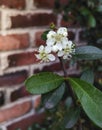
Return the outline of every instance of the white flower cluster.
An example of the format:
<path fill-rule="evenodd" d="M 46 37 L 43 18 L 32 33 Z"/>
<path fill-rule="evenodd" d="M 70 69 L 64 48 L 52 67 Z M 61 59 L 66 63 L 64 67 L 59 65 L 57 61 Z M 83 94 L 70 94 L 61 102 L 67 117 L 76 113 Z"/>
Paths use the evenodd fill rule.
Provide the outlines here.
<path fill-rule="evenodd" d="M 46 45 L 46 46 L 41 45 L 39 48 L 38 53 L 37 55 L 36 53 L 36 57 L 40 60 L 44 62 L 54 61 L 56 58 L 56 54 L 59 57 L 63 57 L 63 59 L 68 59 L 72 57 L 72 53 L 76 52 L 75 51 L 75 45 L 71 42 L 73 41 L 68 40 L 68 35 L 67 28 L 63 27 L 60 27 L 56 32 L 52 30 L 48 32 L 47 36 Z"/>

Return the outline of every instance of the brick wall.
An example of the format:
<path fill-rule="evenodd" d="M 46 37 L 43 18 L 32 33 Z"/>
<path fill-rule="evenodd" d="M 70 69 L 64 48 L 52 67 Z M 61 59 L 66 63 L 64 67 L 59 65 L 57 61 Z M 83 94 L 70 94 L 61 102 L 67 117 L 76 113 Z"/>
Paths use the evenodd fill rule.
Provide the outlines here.
<path fill-rule="evenodd" d="M 38 118 L 39 120 L 39 115 L 36 115 L 35 109 L 39 101 L 39 96 L 35 96 L 28 93 L 25 89 L 24 82 L 28 76 L 30 76 L 34 73 L 36 73 L 40 71 L 51 71 L 55 70 L 57 73 L 61 72 L 61 67 L 58 61 L 54 62 L 55 63 L 39 64 L 37 61 L 35 56 L 34 55 L 34 49 L 35 49 L 40 45 L 45 43 L 40 38 L 41 34 L 48 26 L 51 22 L 53 22 L 58 26 L 64 26 L 69 27 L 69 36 L 71 40 L 74 40 L 77 45 L 84 44 L 84 42 L 80 41 L 79 42 L 80 33 L 82 29 L 74 25 L 69 23 L 62 20 L 61 14 L 55 14 L 53 11 L 54 4 L 54 0 L 0 0 L 0 127 L 4 130 L 14 130 L 18 127 L 20 127 L 24 130 L 32 123 L 36 121 L 35 119 Z M 75 66 L 68 68 L 69 74 L 78 74 L 79 72 L 76 64 Z M 65 4 L 67 0 L 61 0 L 62 4 Z M 41 117 L 39 121 L 43 118 L 42 114 Z"/>

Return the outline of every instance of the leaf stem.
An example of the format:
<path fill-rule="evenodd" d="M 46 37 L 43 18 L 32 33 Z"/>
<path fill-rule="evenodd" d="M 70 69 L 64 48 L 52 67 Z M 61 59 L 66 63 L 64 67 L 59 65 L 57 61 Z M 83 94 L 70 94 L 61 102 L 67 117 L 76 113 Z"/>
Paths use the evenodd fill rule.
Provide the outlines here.
<path fill-rule="evenodd" d="M 67 73 L 65 63 L 64 65 L 63 59 L 59 57 L 60 62 L 64 75 L 64 77 L 67 77 Z"/>
<path fill-rule="evenodd" d="M 69 81 L 65 81 L 66 85 L 68 86 L 69 92 L 72 98 L 74 104 L 76 107 L 76 101 L 75 96 L 71 87 L 68 82 Z M 64 75 L 64 77 L 68 77 L 67 70 L 66 72 L 66 67 L 64 63 L 62 58 L 59 57 L 60 62 Z"/>

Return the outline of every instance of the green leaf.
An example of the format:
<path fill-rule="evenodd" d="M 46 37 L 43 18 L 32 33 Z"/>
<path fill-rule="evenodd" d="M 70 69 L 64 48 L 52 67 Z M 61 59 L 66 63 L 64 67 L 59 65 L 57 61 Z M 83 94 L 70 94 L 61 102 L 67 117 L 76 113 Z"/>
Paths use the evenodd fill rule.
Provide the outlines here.
<path fill-rule="evenodd" d="M 87 23 L 89 27 L 95 27 L 96 25 L 96 20 L 94 16 L 92 14 L 88 8 L 83 7 L 79 9 L 80 13 L 81 14 L 87 19 Z"/>
<path fill-rule="evenodd" d="M 88 116 L 95 124 L 101 128 L 102 128 L 102 92 L 100 91 L 92 85 L 86 82 L 76 78 L 68 78 L 69 82 L 72 86 L 72 87 L 76 94 L 78 98 L 81 103 L 82 106 L 84 110 Z"/>
<path fill-rule="evenodd" d="M 91 14 L 89 15 L 88 16 L 88 26 L 91 27 L 95 27 L 96 25 L 96 21 L 95 17 Z"/>
<path fill-rule="evenodd" d="M 94 74 L 92 70 L 87 70 L 83 72 L 81 76 L 81 79 L 88 82 L 88 83 L 93 84 L 94 82 Z"/>
<path fill-rule="evenodd" d="M 41 36 L 41 37 L 45 42 L 47 39 L 47 35 L 50 30 L 48 30 L 44 32 L 43 33 Z"/>
<path fill-rule="evenodd" d="M 96 47 L 92 46 L 80 46 L 82 47 L 77 47 L 75 53 L 75 57 L 79 59 L 86 60 L 91 60 L 102 59 L 102 50 Z"/>
<path fill-rule="evenodd" d="M 61 99 L 64 93 L 65 89 L 65 83 L 63 83 L 60 87 L 55 90 L 53 91 L 55 92 L 50 92 L 47 97 L 46 93 L 45 96 L 45 98 L 44 105 L 46 109 L 51 109 L 57 105 Z"/>
<path fill-rule="evenodd" d="M 79 9 L 80 13 L 84 16 L 87 16 L 91 13 L 88 8 L 82 7 Z"/>
<path fill-rule="evenodd" d="M 73 103 L 73 101 L 71 97 L 68 97 L 65 102 L 65 104 L 67 107 L 69 109 Z"/>
<path fill-rule="evenodd" d="M 80 114 L 80 109 L 79 108 L 73 109 L 71 108 L 66 115 L 64 119 L 65 128 L 69 128 L 68 129 L 73 127 L 77 122 L 79 118 Z"/>
<path fill-rule="evenodd" d="M 26 88 L 30 93 L 35 94 L 41 94 L 49 92 L 55 89 L 61 85 L 64 80 L 64 78 L 56 74 L 49 72 L 41 72 L 43 73 L 39 73 L 32 76 L 25 81 Z"/>

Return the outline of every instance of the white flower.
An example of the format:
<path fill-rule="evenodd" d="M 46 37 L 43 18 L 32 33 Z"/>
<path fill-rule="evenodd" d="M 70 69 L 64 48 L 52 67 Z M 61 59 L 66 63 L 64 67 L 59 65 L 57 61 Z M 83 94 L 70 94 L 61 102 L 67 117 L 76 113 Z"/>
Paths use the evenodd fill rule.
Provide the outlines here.
<path fill-rule="evenodd" d="M 65 37 L 69 36 L 68 35 L 67 28 L 63 27 L 60 27 L 57 32 L 59 34 L 61 34 Z"/>
<path fill-rule="evenodd" d="M 63 48 L 63 45 L 66 45 L 68 41 L 67 34 L 68 36 L 67 29 L 68 28 L 61 27 L 56 31 L 58 32 L 53 31 L 49 31 L 49 33 L 47 35 L 47 41 L 46 42 L 47 46 L 51 46 L 52 47 L 52 51 L 56 52 L 60 50 L 60 52 Z"/>
<path fill-rule="evenodd" d="M 72 55 L 75 51 L 74 44 L 73 45 L 72 41 L 70 41 L 65 45 L 67 46 L 63 46 L 63 48 L 60 52 L 59 50 L 57 54 L 59 58 L 60 57 L 63 57 L 63 59 L 70 59 L 72 57 L 71 53 Z"/>
<path fill-rule="evenodd" d="M 61 27 L 56 31 L 54 31 L 52 30 L 48 32 L 47 37 L 46 45 L 45 47 L 42 45 L 39 47 L 38 54 L 36 54 L 36 57 L 43 62 L 45 62 L 54 61 L 55 59 L 55 55 L 53 55 L 53 53 L 57 55 L 58 57 L 62 57 L 63 59 L 67 59 L 71 58 L 73 53 L 75 52 L 75 47 L 74 47 L 75 45 L 71 42 L 73 41 L 69 41 L 67 37 L 68 35 L 67 28 L 63 27 Z"/>
<path fill-rule="evenodd" d="M 35 55 L 37 56 L 36 57 L 43 62 L 55 61 L 53 60 L 55 60 L 55 56 L 52 54 L 51 53 L 51 47 L 46 46 L 45 48 L 42 44 L 39 48 L 38 52 L 40 53 Z"/>

